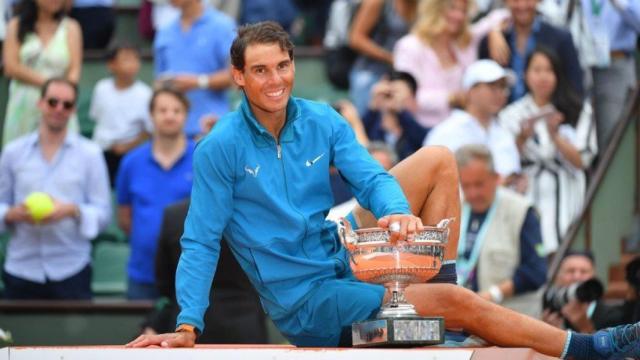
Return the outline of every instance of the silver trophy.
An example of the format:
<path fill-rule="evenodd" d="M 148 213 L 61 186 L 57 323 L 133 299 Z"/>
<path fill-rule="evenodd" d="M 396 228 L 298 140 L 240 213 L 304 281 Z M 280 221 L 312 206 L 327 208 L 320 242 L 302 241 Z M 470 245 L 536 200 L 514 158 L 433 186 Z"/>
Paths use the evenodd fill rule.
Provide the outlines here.
<path fill-rule="evenodd" d="M 354 347 L 393 346 L 416 346 L 440 344 L 444 342 L 444 319 L 440 317 L 422 317 L 418 315 L 413 305 L 407 302 L 404 296 L 404 289 L 413 283 L 424 283 L 436 275 L 441 267 L 449 232 L 448 226 L 453 219 L 442 220 L 437 226 L 426 226 L 407 241 L 390 242 L 390 231 L 380 228 L 370 228 L 353 231 L 348 221 L 342 218 L 338 224 L 339 237 L 350 255 L 350 266 L 355 277 L 364 282 L 382 284 L 389 294 L 389 301 L 382 306 L 375 319 L 368 320 L 352 324 L 352 339 Z"/>

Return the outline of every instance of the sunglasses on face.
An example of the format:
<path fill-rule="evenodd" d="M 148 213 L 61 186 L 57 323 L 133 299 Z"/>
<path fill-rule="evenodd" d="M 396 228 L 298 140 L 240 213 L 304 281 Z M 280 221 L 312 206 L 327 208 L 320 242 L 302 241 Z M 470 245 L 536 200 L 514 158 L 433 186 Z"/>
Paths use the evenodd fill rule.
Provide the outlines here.
<path fill-rule="evenodd" d="M 46 100 L 47 104 L 52 108 L 56 108 L 61 103 L 65 111 L 66 110 L 71 110 L 74 106 L 75 105 L 73 101 L 69 101 L 67 100 L 63 101 L 54 97 L 53 97 Z"/>

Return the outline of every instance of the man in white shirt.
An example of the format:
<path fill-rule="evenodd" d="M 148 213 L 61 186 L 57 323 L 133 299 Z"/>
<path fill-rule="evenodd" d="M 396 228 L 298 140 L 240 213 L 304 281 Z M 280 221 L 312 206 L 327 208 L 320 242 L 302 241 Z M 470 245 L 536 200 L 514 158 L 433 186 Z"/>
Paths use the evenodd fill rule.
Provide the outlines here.
<path fill-rule="evenodd" d="M 463 88 L 466 93 L 466 110 L 456 110 L 444 121 L 431 130 L 424 141 L 424 145 L 442 145 L 454 152 L 464 145 L 479 144 L 488 146 L 495 161 L 495 167 L 498 174 L 504 178 L 520 172 L 520 160 L 517 148 L 512 135 L 497 123 L 496 114 L 503 108 L 507 101 L 509 88 L 515 82 L 515 76 L 491 60 L 479 60 L 469 66 L 463 77 Z"/>

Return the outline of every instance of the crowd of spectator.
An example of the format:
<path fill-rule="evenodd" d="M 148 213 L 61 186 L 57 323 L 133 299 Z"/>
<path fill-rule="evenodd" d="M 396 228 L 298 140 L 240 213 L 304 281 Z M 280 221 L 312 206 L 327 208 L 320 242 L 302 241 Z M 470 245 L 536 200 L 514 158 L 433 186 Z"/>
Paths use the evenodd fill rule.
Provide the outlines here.
<path fill-rule="evenodd" d="M 458 262 L 459 283 L 496 302 L 536 317 L 542 314 L 539 289 L 545 282 L 547 257 L 553 254 L 583 206 L 589 171 L 608 142 L 629 93 L 637 87 L 634 58 L 640 27 L 640 0 L 569 1 L 533 0 L 480 1 L 464 0 L 334 0 L 348 4 L 346 44 L 355 54 L 342 83 L 347 84 L 349 97 L 333 104 L 354 130 L 357 140 L 388 169 L 424 146 L 443 145 L 456 154 L 464 198 Z M 7 298 L 91 299 L 90 241 L 111 222 L 110 184 L 117 197 L 117 222 L 128 237 L 131 253 L 127 268 L 127 299 L 155 299 L 175 296 L 167 286 L 173 275 L 155 263 L 165 208 L 189 198 L 192 183 L 191 162 L 195 144 L 232 108 L 229 99 L 231 46 L 237 24 L 275 19 L 291 34 L 300 34 L 301 13 L 314 25 L 306 42 L 313 46 L 321 44 L 332 1 L 288 1 L 142 0 L 138 19 L 141 35 L 153 41 L 154 81 L 148 85 L 139 79 L 142 58 L 138 48 L 113 39 L 117 19 L 114 0 L 0 0 L 0 35 L 3 71 L 11 79 L 2 129 L 0 169 L 0 230 L 11 232 L 2 277 Z M 88 117 L 96 123 L 91 142 L 78 134 L 77 104 L 84 49 L 103 50 L 110 76 L 98 81 L 93 89 Z M 355 202 L 349 187 L 335 169 L 330 176 L 336 205 L 331 216 L 345 215 Z M 40 223 L 31 218 L 23 200 L 34 191 L 49 193 L 54 211 Z M 148 331 L 167 331 L 157 316 L 175 316 L 175 304 L 147 322 Z M 550 323 L 567 326 L 576 310 L 567 307 L 565 317 L 547 312 L 542 316 Z M 256 301 L 247 302 L 249 322 L 263 322 Z M 175 264 L 175 249 L 169 248 L 156 259 Z M 257 327 L 252 339 L 265 339 L 263 329 Z M 243 169 L 257 175 L 260 167 Z"/>

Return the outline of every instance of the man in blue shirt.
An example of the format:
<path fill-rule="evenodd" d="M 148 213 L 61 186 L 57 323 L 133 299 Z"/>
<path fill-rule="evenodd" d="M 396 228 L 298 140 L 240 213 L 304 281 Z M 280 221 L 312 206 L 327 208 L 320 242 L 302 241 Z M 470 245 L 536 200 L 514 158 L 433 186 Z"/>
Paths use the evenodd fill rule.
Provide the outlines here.
<path fill-rule="evenodd" d="M 52 78 L 42 86 L 42 95 L 37 105 L 43 115 L 37 131 L 10 142 L 3 150 L 0 159 L 0 220 L 0 232 L 10 231 L 11 235 L 7 248 L 3 274 L 6 296 L 10 299 L 91 299 L 91 240 L 110 223 L 111 215 L 111 200 L 106 165 L 100 149 L 96 144 L 67 130 L 68 122 L 75 109 L 77 94 L 76 85 L 62 78 Z M 36 191 L 47 193 L 53 200 L 53 211 L 38 223 L 25 204 L 25 200 L 29 194 Z"/>
<path fill-rule="evenodd" d="M 359 226 L 368 227 L 373 223 L 390 230 L 394 241 L 411 236 L 426 223 L 457 215 L 459 207 L 455 161 L 447 150 L 439 148 L 421 150 L 398 165 L 392 173 L 398 180 L 386 173 L 357 142 L 347 123 L 328 105 L 291 97 L 294 77 L 293 46 L 284 30 L 273 21 L 244 26 L 231 48 L 234 81 L 245 93 L 240 109 L 225 116 L 199 145 L 194 157 L 194 184 L 191 203 L 181 243 L 182 253 L 176 276 L 176 293 L 181 308 L 176 333 L 156 335 L 143 335 L 127 345 L 131 347 L 158 345 L 165 347 L 193 346 L 198 332 L 204 328 L 202 318 L 207 306 L 210 286 L 220 249 L 220 239 L 223 233 L 232 251 L 261 297 L 263 306 L 281 332 L 294 344 L 300 346 L 346 346 L 350 340 L 351 324 L 374 316 L 386 296 L 382 286 L 357 281 L 349 269 L 347 256 L 337 237 L 335 224 L 324 221 L 332 202 L 329 183 L 329 166 L 334 165 L 351 186 L 360 205 L 372 213 L 366 216 L 358 209 L 350 219 Z M 614 340 L 609 340 L 610 332 L 602 333 L 606 338 L 597 354 L 591 336 L 569 333 L 487 302 L 470 291 L 452 284 L 418 284 L 408 287 L 404 294 L 422 316 L 443 315 L 449 327 L 465 329 L 501 346 L 527 346 L 549 355 L 588 358 L 624 351 L 636 357 L 639 325 L 617 331 Z M 454 226 L 450 244 L 457 244 L 457 230 Z M 453 255 L 449 246 L 444 259 Z"/>
<path fill-rule="evenodd" d="M 132 299 L 155 299 L 158 295 L 155 280 L 154 261 L 164 208 L 169 205 L 189 197 L 192 184 L 192 157 L 195 144 L 185 136 L 183 131 L 189 106 L 188 101 L 183 94 L 171 89 L 160 89 L 153 93 L 149 106 L 154 128 L 151 141 L 144 144 L 133 150 L 124 157 L 117 176 L 116 187 L 118 202 L 118 221 L 123 230 L 128 234 L 131 247 L 131 253 L 128 265 L 128 281 L 127 298 Z"/>
<path fill-rule="evenodd" d="M 191 105 L 185 130 L 188 137 L 193 138 L 201 133 L 200 122 L 204 116 L 220 117 L 230 110 L 226 90 L 231 84 L 229 72 L 229 49 L 235 35 L 235 25 L 233 20 L 217 10 L 205 7 L 201 0 L 171 0 L 172 4 L 180 9 L 181 17 L 160 31 L 156 36 L 154 44 L 155 76 L 160 85 L 169 86 L 186 93 Z"/>

